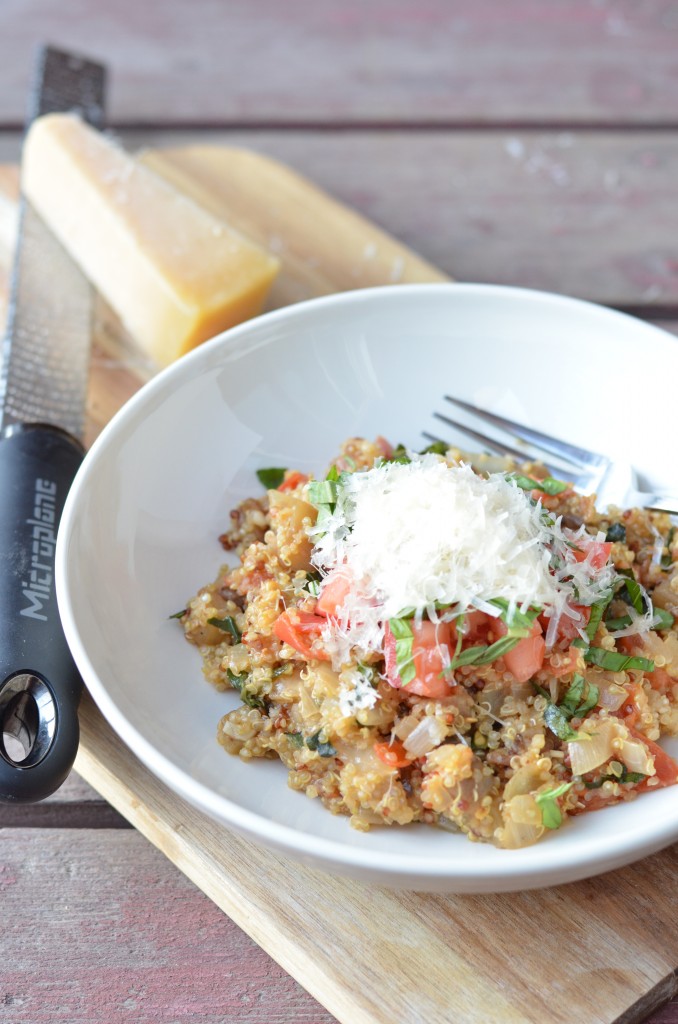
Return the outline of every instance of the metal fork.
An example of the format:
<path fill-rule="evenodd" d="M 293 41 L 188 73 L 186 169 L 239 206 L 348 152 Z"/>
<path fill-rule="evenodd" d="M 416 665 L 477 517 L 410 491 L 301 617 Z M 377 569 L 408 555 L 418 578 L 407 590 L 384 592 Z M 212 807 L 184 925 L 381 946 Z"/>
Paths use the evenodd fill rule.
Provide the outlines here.
<path fill-rule="evenodd" d="M 506 458 L 520 462 L 539 460 L 553 476 L 569 481 L 579 493 L 597 493 L 599 507 L 604 508 L 611 504 L 628 507 L 638 507 L 662 511 L 678 516 L 678 496 L 643 489 L 631 464 L 573 445 L 449 395 L 445 395 L 445 400 L 503 432 L 515 444 L 510 444 L 497 437 L 492 437 L 443 413 L 434 412 L 435 417 L 449 426 L 461 431 L 488 449 Z M 424 431 L 424 436 L 435 443 L 444 440 Z M 522 442 L 525 447 L 514 447 Z"/>

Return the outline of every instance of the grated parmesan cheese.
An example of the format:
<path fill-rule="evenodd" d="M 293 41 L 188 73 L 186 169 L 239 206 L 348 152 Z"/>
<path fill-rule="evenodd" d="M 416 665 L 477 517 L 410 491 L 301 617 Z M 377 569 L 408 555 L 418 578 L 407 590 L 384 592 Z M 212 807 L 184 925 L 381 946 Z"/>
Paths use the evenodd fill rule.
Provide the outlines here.
<path fill-rule="evenodd" d="M 420 619 L 425 612 L 434 622 L 441 613 L 447 620 L 472 608 L 497 616 L 498 608 L 488 602 L 499 597 L 507 601 L 510 609 L 540 606 L 556 621 L 564 614 L 578 620 L 574 603 L 594 603 L 609 586 L 614 575 L 613 566 L 594 571 L 588 558 L 576 563 L 570 550 L 583 532 L 574 533 L 563 528 L 559 519 L 554 522 L 515 482 L 498 473 L 482 478 L 467 465 L 451 466 L 434 454 L 413 457 L 410 463 L 387 463 L 342 477 L 334 512 L 322 521 L 322 535 L 316 530 L 312 562 L 327 574 L 339 569 L 353 584 L 339 612 L 339 621 L 323 635 L 336 663 L 347 661 L 351 647 L 370 652 L 383 649 L 383 623 L 406 612 Z"/>
<path fill-rule="evenodd" d="M 373 708 L 379 698 L 377 690 L 373 687 L 365 674 L 357 669 L 353 668 L 345 668 L 339 676 L 341 686 L 339 698 L 340 711 L 344 717 L 350 717 L 360 710 Z"/>

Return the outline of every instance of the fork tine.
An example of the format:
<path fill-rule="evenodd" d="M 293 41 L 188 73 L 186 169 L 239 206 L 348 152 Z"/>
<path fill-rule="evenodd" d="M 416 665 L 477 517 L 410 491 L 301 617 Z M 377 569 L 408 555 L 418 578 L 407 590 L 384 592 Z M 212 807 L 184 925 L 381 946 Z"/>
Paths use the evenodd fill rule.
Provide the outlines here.
<path fill-rule="evenodd" d="M 529 461 L 530 457 L 529 452 L 519 450 L 508 445 L 503 442 L 490 437 L 457 421 L 438 412 L 433 412 L 435 417 L 448 425 L 460 430 L 480 443 L 498 453 L 509 457 L 521 462 Z"/>
<path fill-rule="evenodd" d="M 483 419 L 550 454 L 566 460 L 580 468 L 590 468 L 606 464 L 610 461 L 601 454 L 572 445 L 506 418 L 482 409 L 472 404 L 448 395 L 444 395 L 446 400 Z M 521 458 L 525 458 L 524 452 Z"/>

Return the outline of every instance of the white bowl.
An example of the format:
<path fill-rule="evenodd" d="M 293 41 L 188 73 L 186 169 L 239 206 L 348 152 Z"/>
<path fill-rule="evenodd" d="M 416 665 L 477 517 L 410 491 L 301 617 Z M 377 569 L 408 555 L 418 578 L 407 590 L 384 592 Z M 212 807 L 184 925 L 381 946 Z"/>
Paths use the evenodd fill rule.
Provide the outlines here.
<path fill-rule="evenodd" d="M 335 295 L 275 311 L 223 334 L 161 373 L 128 402 L 94 444 L 75 481 L 62 521 L 57 552 L 58 595 L 66 634 L 85 683 L 106 718 L 132 750 L 167 786 L 226 826 L 312 865 L 368 881 L 405 888 L 467 892 L 503 891 L 565 882 L 619 866 L 662 847 L 678 836 L 678 789 L 665 789 L 620 806 L 576 818 L 535 846 L 507 852 L 426 826 L 378 828 L 364 835 L 287 785 L 285 768 L 277 761 L 246 763 L 226 754 L 215 740 L 219 717 L 238 703 L 237 696 L 217 693 L 203 680 L 199 655 L 169 616 L 214 575 L 225 558 L 217 539 L 229 521 L 229 510 L 245 496 L 262 493 L 254 470 L 274 464 L 321 473 L 344 437 L 378 435 L 421 448 L 421 430 L 440 431 L 432 416 L 446 390 L 583 445 L 630 459 L 650 482 L 670 486 L 676 417 L 666 382 L 678 379 L 678 345 L 673 337 L 633 318 L 560 296 L 501 287 L 447 284 L 390 287 Z"/>

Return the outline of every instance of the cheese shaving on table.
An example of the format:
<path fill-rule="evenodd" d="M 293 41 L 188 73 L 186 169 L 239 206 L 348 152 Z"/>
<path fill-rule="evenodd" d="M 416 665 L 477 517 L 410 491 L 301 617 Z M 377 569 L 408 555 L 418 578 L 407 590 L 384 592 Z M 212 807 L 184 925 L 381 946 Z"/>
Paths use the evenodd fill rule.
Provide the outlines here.
<path fill-rule="evenodd" d="M 499 473 L 481 476 L 466 465 L 451 466 L 434 454 L 413 457 L 409 463 L 383 463 L 370 470 L 343 475 L 338 483 L 335 509 L 311 533 L 316 542 L 311 560 L 324 572 L 344 572 L 353 584 L 335 621 L 323 636 L 336 662 L 346 661 L 353 646 L 366 651 L 382 650 L 385 621 L 407 614 L 420 621 L 425 612 L 433 622 L 442 614 L 447 620 L 474 608 L 498 616 L 500 609 L 490 601 L 500 599 L 508 603 L 509 619 L 515 609 L 542 608 L 556 620 L 563 614 L 578 619 L 573 604 L 592 603 L 603 595 L 615 577 L 612 565 L 594 571 L 588 558 L 576 563 L 571 550 L 584 533 L 566 530 L 509 477 Z"/>

